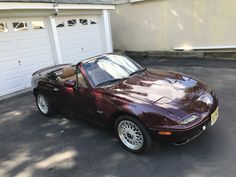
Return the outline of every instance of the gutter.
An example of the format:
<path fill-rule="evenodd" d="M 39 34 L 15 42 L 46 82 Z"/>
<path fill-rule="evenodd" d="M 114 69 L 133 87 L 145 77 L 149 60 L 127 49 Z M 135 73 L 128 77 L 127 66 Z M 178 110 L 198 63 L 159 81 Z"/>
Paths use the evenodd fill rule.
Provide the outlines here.
<path fill-rule="evenodd" d="M 55 3 L 57 3 L 57 9 L 60 10 L 80 10 L 78 9 L 83 10 L 105 10 L 103 9 L 110 10 L 114 10 L 116 6 L 112 5 L 102 4 L 63 4 L 55 2 L 49 3 L 37 3 L 19 2 L 0 2 L 0 10 L 23 10 L 21 9 L 28 10 L 33 10 L 31 9 L 40 10 L 54 10 L 55 8 Z"/>

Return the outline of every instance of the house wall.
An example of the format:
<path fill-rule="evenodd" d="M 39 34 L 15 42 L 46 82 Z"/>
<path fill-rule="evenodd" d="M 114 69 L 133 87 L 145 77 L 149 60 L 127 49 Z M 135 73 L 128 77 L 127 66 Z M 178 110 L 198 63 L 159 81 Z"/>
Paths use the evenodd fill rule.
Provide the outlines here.
<path fill-rule="evenodd" d="M 236 23 L 236 0 L 147 0 L 144 2 L 137 2 L 139 3 L 117 5 L 115 10 L 111 14 L 111 20 L 113 37 L 114 49 L 138 51 L 153 50 L 161 51 L 166 50 L 173 50 L 174 47 L 191 47 L 220 46 L 236 45 L 236 37 L 235 33 Z"/>

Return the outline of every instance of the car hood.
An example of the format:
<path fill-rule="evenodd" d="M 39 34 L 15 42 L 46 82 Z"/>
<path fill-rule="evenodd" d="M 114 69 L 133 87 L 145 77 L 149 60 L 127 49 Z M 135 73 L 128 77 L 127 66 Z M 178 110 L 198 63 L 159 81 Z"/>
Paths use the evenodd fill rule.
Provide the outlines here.
<path fill-rule="evenodd" d="M 181 117 L 187 114 L 191 112 L 192 104 L 203 94 L 206 89 L 206 85 L 190 76 L 185 75 L 181 73 L 164 71 L 155 69 L 149 69 L 144 72 L 134 75 L 127 79 L 117 83 L 109 87 L 109 90 L 115 92 L 115 93 L 123 96 L 137 99 L 143 102 L 146 102 L 158 105 L 158 106 L 168 110 L 171 112 L 179 112 L 179 116 Z M 188 110 L 188 113 L 185 110 L 182 114 L 181 112 L 183 109 Z M 197 109 L 196 104 L 193 109 Z"/>

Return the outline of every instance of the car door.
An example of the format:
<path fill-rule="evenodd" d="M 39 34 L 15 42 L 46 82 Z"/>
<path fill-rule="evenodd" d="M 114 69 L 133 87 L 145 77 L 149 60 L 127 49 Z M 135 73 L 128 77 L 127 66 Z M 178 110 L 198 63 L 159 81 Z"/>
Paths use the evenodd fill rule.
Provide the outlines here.
<path fill-rule="evenodd" d="M 96 109 L 94 100 L 93 91 L 92 92 L 91 88 L 79 87 L 77 88 L 67 88 L 67 104 L 71 110 L 75 112 L 79 115 L 85 117 L 83 118 L 91 119 L 92 121 L 93 115 L 94 117 L 96 110 L 95 111 L 95 107 Z"/>
<path fill-rule="evenodd" d="M 63 95 L 65 95 L 64 104 L 68 109 L 72 111 L 71 113 L 75 113 L 79 116 L 82 116 L 87 119 L 93 120 L 93 117 L 96 116 L 96 109 L 94 97 L 94 93 L 93 88 L 89 87 L 81 72 L 79 71 L 76 73 L 78 74 L 78 78 L 77 85 L 74 87 L 68 87 L 64 86 Z"/>

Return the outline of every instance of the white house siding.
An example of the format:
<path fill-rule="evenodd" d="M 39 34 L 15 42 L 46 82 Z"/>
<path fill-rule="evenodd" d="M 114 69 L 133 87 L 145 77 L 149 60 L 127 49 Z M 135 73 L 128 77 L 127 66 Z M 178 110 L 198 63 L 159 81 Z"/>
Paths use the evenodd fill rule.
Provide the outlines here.
<path fill-rule="evenodd" d="M 151 50 L 161 51 L 165 50 L 169 51 L 176 47 L 185 47 L 183 48 L 199 47 L 236 46 L 236 38 L 235 34 L 236 20 L 236 13 L 235 9 L 236 5 L 236 0 L 229 0 L 225 1 L 221 0 L 146 0 L 143 2 L 128 4 L 117 5 L 115 10 L 111 14 L 111 18 L 114 47 L 116 49 L 140 51 Z"/>

